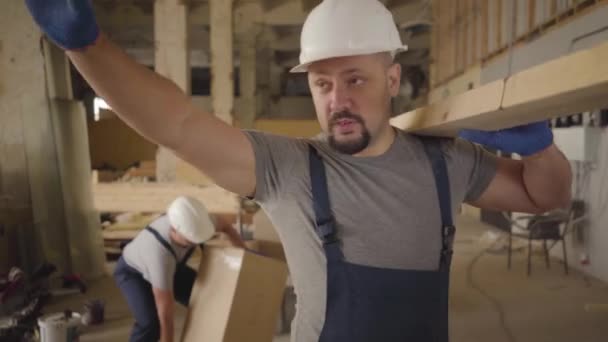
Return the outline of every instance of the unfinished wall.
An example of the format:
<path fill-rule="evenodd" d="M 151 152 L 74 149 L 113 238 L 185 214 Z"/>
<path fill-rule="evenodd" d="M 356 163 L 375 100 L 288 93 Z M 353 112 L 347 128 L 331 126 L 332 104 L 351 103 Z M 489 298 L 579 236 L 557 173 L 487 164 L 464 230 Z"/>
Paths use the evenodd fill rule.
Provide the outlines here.
<path fill-rule="evenodd" d="M 551 30 L 524 45 L 520 45 L 513 49 L 510 58 L 507 52 L 485 63 L 482 68 L 481 83 L 483 84 L 508 76 L 510 62 L 511 74 L 548 61 L 567 54 L 591 47 L 608 40 L 608 2 L 604 1 L 602 5 L 591 11 Z"/>
<path fill-rule="evenodd" d="M 433 29 L 431 43 L 431 53 L 433 62 L 431 66 L 431 88 L 441 85 L 461 75 L 473 65 L 486 62 L 502 54 L 512 45 L 524 45 L 539 36 L 552 31 L 574 18 L 587 15 L 598 8 L 605 6 L 607 1 L 581 0 L 460 0 L 433 0 Z"/>
<path fill-rule="evenodd" d="M 28 207 L 28 215 L 15 225 L 17 241 L 9 242 L 19 247 L 18 264 L 27 269 L 31 269 L 46 258 L 62 269 L 70 269 L 67 242 L 60 234 L 51 234 L 66 224 L 63 215 L 63 205 L 56 154 L 54 148 L 51 120 L 45 86 L 44 61 L 39 40 L 40 36 L 26 11 L 23 2 L 11 2 L 4 5 L 0 15 L 0 21 L 5 29 L 0 31 L 1 56 L 0 65 L 0 154 L 1 194 L 4 206 L 10 211 Z"/>
<path fill-rule="evenodd" d="M 11 1 L 4 4 L 0 17 L 3 29 L 0 33 L 0 193 L 3 221 L 13 219 L 16 232 L 9 242 L 12 246 L 18 246 L 17 264 L 27 270 L 31 270 L 44 261 L 54 263 L 61 272 L 77 272 L 86 277 L 100 275 L 103 271 L 103 251 L 94 247 L 89 238 L 89 229 L 99 229 L 98 222 L 83 223 L 76 215 L 91 218 L 91 212 L 82 211 L 79 193 L 87 190 L 71 177 L 80 178 L 80 169 L 73 168 L 74 156 L 80 154 L 79 141 L 73 141 L 72 128 L 77 127 L 76 122 L 84 118 L 84 111 L 75 122 L 70 113 L 51 105 L 55 99 L 50 99 L 47 83 L 66 79 L 59 76 L 51 78 L 55 68 L 54 64 L 46 65 L 39 31 L 33 23 L 23 1 Z M 57 139 L 57 134 L 65 134 L 61 139 Z M 71 196 L 70 201 L 66 201 L 66 196 Z M 87 244 L 83 244 L 81 239 L 87 240 Z"/>

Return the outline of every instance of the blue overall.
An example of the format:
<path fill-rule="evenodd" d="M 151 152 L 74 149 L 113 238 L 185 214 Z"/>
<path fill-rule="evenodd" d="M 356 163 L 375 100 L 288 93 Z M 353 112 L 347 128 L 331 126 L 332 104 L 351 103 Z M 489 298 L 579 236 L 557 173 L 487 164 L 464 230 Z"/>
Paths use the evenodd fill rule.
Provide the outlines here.
<path fill-rule="evenodd" d="M 133 342 L 156 341 L 160 340 L 160 324 L 151 284 L 145 280 L 139 271 L 133 268 L 126 263 L 122 256 L 118 261 L 114 273 L 114 277 L 118 286 L 125 297 L 129 307 L 135 318 L 135 323 L 133 327 L 129 341 Z M 157 240 L 176 258 L 177 264 L 174 279 L 174 286 L 173 291 L 176 301 L 183 305 L 187 306 L 189 301 L 190 294 L 196 277 L 196 272 L 185 264 L 194 250 L 194 247 L 188 251 L 182 260 L 177 260 L 177 255 L 170 245 L 157 231 L 150 227 L 146 227 L 147 231 L 154 235 Z"/>
<path fill-rule="evenodd" d="M 334 219 L 331 212 L 324 165 L 322 160 L 315 148 L 310 144 L 310 173 L 317 233 L 322 241 L 327 261 L 327 295 L 325 321 L 320 338 L 320 342 L 448 342 L 448 313 L 449 271 L 451 262 L 453 239 L 455 231 L 452 221 L 449 180 L 445 161 L 437 139 L 421 137 L 433 170 L 441 210 L 442 227 L 438 227 L 437 232 L 441 237 L 442 246 L 438 270 L 407 270 L 387 269 L 354 264 L 346 261 L 340 248 Z"/>

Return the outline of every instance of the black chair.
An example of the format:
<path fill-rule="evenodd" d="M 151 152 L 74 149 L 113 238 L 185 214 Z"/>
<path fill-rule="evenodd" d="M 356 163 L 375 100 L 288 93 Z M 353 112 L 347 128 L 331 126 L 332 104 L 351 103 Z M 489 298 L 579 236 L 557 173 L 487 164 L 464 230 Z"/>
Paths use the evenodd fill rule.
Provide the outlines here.
<path fill-rule="evenodd" d="M 549 252 L 557 243 L 561 242 L 564 262 L 564 271 L 567 276 L 569 271 L 568 267 L 567 252 L 565 241 L 565 236 L 571 233 L 578 225 L 582 220 L 585 213 L 584 201 L 573 201 L 569 210 L 557 210 L 539 215 L 531 215 L 521 216 L 514 219 L 509 216 L 504 215 L 513 223 L 509 230 L 508 263 L 508 269 L 511 269 L 513 237 L 523 238 L 528 240 L 528 250 L 527 275 L 531 276 L 532 246 L 532 241 L 542 241 L 546 267 L 550 269 L 550 259 Z M 514 232 L 512 227 L 517 227 L 524 232 Z M 549 240 L 552 244 L 548 245 Z"/>

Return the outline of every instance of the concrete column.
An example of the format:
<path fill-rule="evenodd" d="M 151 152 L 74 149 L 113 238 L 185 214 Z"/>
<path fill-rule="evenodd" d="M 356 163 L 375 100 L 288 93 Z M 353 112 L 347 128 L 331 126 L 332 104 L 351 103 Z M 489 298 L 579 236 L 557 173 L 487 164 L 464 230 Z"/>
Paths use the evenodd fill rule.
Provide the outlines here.
<path fill-rule="evenodd" d="M 274 62 L 270 66 L 270 80 L 269 84 L 270 94 L 272 98 L 277 97 L 277 98 L 281 96 L 281 85 L 283 74 L 283 70 L 281 66 Z"/>
<path fill-rule="evenodd" d="M 239 70 L 240 78 L 240 99 L 241 103 L 240 110 L 238 114 L 239 127 L 246 128 L 253 128 L 254 121 L 257 113 L 256 98 L 256 39 L 255 35 L 248 34 L 248 35 L 241 37 L 241 41 L 239 43 L 239 52 L 240 66 Z"/>
<path fill-rule="evenodd" d="M 66 243 L 72 271 L 91 278 L 99 277 L 105 273 L 105 259 L 103 241 L 101 234 L 99 213 L 94 209 L 93 196 L 91 186 L 91 165 L 86 113 L 83 103 L 73 100 L 69 64 L 67 57 L 62 50 L 49 42 L 45 42 L 44 47 L 46 61 L 47 79 L 47 87 L 49 91 L 54 139 L 54 146 L 56 150 L 61 190 L 63 201 L 63 213 L 65 217 L 65 225 L 57 228 L 57 232 Z"/>
<path fill-rule="evenodd" d="M 256 68 L 257 98 L 257 113 L 256 118 L 270 114 L 270 67 L 274 62 L 274 57 L 273 52 L 265 43 L 258 47 Z"/>
<path fill-rule="evenodd" d="M 239 126 L 243 128 L 253 128 L 254 122 L 257 115 L 257 100 L 256 96 L 257 76 L 257 44 L 258 38 L 261 32 L 261 26 L 257 21 L 261 19 L 262 15 L 262 9 L 259 3 L 250 2 L 240 5 L 235 11 L 236 33 L 238 41 L 240 68 L 239 66 L 240 82 L 240 111 L 238 115 Z"/>
<path fill-rule="evenodd" d="M 210 0 L 210 27 L 211 35 L 210 39 L 211 61 L 211 93 L 213 113 L 227 123 L 232 124 L 233 120 L 234 89 L 233 70 L 233 20 L 232 16 L 233 0 Z"/>
<path fill-rule="evenodd" d="M 154 6 L 154 21 L 155 43 L 156 47 L 155 52 L 155 70 L 160 74 L 170 79 L 189 95 L 191 91 L 188 38 L 188 6 L 181 0 L 156 0 Z M 161 182 L 174 181 L 176 177 L 176 169 L 177 159 L 172 152 L 162 147 L 159 147 L 157 158 L 157 180 Z"/>
<path fill-rule="evenodd" d="M 90 162 L 80 156 L 88 154 L 85 117 L 82 105 L 71 100 L 71 88 L 69 82 L 68 63 L 62 51 L 44 42 L 44 53 L 40 43 L 41 33 L 34 23 L 23 2 L 7 2 L 0 13 L 0 20 L 7 29 L 0 31 L 0 161 L 0 222 L 7 233 L 0 235 L 0 248 L 10 261 L 10 266 L 19 266 L 29 272 L 45 261 L 56 265 L 60 273 L 77 272 L 86 277 L 96 277 L 104 271 L 104 261 L 100 235 L 94 244 L 91 231 L 99 233 L 99 216 L 83 208 L 92 202 L 78 203 L 83 198 L 92 194 L 79 181 L 90 183 Z M 61 110 L 61 103 L 81 109 L 79 113 Z M 97 218 L 96 222 L 79 219 L 84 217 Z"/>

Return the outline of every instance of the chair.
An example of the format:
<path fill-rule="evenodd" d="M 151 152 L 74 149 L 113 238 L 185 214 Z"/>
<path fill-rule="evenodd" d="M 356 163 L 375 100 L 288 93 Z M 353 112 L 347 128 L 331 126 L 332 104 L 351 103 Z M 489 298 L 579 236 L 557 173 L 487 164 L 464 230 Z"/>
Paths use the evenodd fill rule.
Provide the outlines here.
<path fill-rule="evenodd" d="M 564 262 L 564 271 L 567 276 L 569 271 L 568 267 L 567 252 L 565 241 L 565 236 L 569 234 L 575 229 L 582 219 L 585 212 L 584 201 L 573 201 L 568 210 L 556 210 L 539 215 L 531 215 L 521 216 L 514 219 L 505 213 L 503 214 L 512 224 L 509 230 L 508 263 L 508 269 L 511 269 L 513 236 L 528 239 L 527 275 L 531 276 L 532 241 L 542 241 L 546 267 L 550 269 L 550 261 L 549 252 L 557 243 L 561 242 Z M 513 232 L 514 227 L 520 228 L 524 233 Z M 553 241 L 549 247 L 547 241 Z"/>

